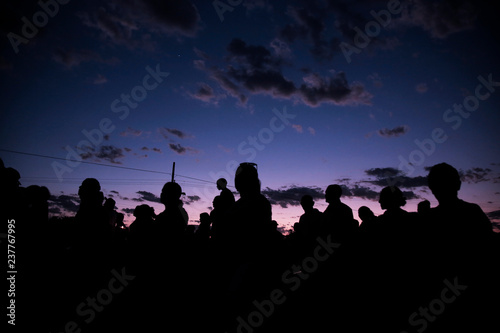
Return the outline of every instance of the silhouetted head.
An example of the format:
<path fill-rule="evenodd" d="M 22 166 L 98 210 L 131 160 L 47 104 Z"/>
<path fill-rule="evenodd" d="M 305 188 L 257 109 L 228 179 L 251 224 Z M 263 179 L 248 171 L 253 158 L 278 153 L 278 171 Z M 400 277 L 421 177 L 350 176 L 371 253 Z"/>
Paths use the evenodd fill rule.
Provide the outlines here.
<path fill-rule="evenodd" d="M 218 190 L 222 190 L 226 188 L 227 186 L 227 180 L 224 178 L 219 178 L 216 183 L 217 184 L 217 188 Z"/>
<path fill-rule="evenodd" d="M 303 195 L 305 196 L 302 196 L 300 203 L 305 212 L 313 208 L 314 204 L 314 202 L 312 196 L 308 195 Z"/>
<path fill-rule="evenodd" d="M 428 200 L 424 200 L 424 201 L 419 202 L 417 208 L 418 213 L 424 213 L 429 212 L 431 208 L 431 204 L 430 203 Z"/>
<path fill-rule="evenodd" d="M 134 210 L 133 215 L 137 218 L 148 218 L 148 219 L 152 218 L 156 216 L 154 210 L 154 208 L 149 206 L 149 205 L 144 204 L 142 205 L 138 205 Z"/>
<path fill-rule="evenodd" d="M 15 169 L 10 167 L 4 169 L 3 174 L 4 179 L 3 179 L 5 186 L 8 190 L 13 190 L 18 189 L 21 184 L 19 180 L 21 178 L 20 173 Z"/>
<path fill-rule="evenodd" d="M 50 192 L 47 187 L 43 186 L 33 185 L 31 185 L 26 188 L 26 194 L 27 198 L 30 203 L 45 202 L 50 199 Z"/>
<path fill-rule="evenodd" d="M 164 186 L 161 193 L 160 198 L 161 203 L 165 204 L 163 205 L 168 205 L 172 204 L 177 205 L 181 196 L 182 192 L 180 185 L 174 182 L 167 182 Z"/>
<path fill-rule="evenodd" d="M 375 216 L 372 210 L 366 206 L 361 206 L 358 210 L 358 215 L 360 219 L 364 222 L 368 220 L 373 219 Z"/>
<path fill-rule="evenodd" d="M 115 200 L 111 198 L 107 198 L 105 201 L 104 205 L 103 205 L 106 209 L 110 210 L 114 210 L 116 202 Z"/>
<path fill-rule="evenodd" d="M 340 200 L 340 198 L 342 194 L 342 190 L 340 186 L 336 184 L 334 185 L 329 185 L 326 190 L 325 193 L 325 199 L 327 203 L 335 202 L 336 201 Z"/>
<path fill-rule="evenodd" d="M 401 207 L 406 204 L 406 199 L 401 191 L 398 187 L 394 186 L 388 186 L 381 190 L 379 201 L 380 205 L 382 209 L 392 209 Z"/>
<path fill-rule="evenodd" d="M 81 200 L 81 205 L 101 206 L 104 199 L 103 193 L 99 190 L 101 190 L 100 184 L 98 180 L 93 178 L 88 178 L 84 180 L 79 188 L 78 194 Z"/>
<path fill-rule="evenodd" d="M 258 177 L 257 164 L 253 163 L 241 163 L 236 171 L 235 180 L 235 186 L 237 191 L 243 196 L 250 194 L 260 194 L 260 181 Z"/>
<path fill-rule="evenodd" d="M 220 207 L 221 207 L 222 202 L 222 198 L 219 196 L 215 196 L 212 203 L 213 204 L 213 208 L 216 209 Z"/>
<path fill-rule="evenodd" d="M 444 163 L 439 164 L 435 165 L 431 168 L 427 177 L 428 185 L 434 195 L 440 204 L 444 202 L 451 201 L 457 198 L 458 192 L 460 190 L 461 184 L 460 176 L 458 172 L 455 168 L 448 164 Z"/>
<path fill-rule="evenodd" d="M 117 213 L 116 216 L 116 227 L 119 227 L 125 229 L 126 227 L 124 223 L 124 214 L 122 213 Z"/>
<path fill-rule="evenodd" d="M 200 224 L 209 224 L 211 223 L 210 216 L 208 213 L 204 212 L 200 214 Z"/>

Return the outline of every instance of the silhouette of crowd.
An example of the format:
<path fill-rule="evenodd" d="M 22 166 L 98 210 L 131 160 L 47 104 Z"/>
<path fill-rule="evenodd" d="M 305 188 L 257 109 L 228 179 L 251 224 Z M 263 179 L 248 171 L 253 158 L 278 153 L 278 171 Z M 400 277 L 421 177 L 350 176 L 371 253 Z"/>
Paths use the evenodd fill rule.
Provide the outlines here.
<path fill-rule="evenodd" d="M 1 163 L 2 220 L 16 220 L 16 242 L 19 277 L 18 322 L 42 332 L 138 332 L 144 331 L 221 332 L 368 332 L 494 332 L 498 331 L 499 282 L 498 262 L 499 240 L 488 218 L 478 205 L 460 200 L 458 195 L 461 185 L 459 174 L 455 168 L 445 163 L 434 165 L 428 173 L 428 187 L 439 203 L 435 208 L 426 200 L 419 203 L 417 213 L 404 210 L 406 199 L 398 186 L 387 186 L 380 191 L 379 202 L 384 214 L 377 216 L 366 206 L 359 207 L 358 214 L 361 224 L 354 217 L 352 209 L 342 201 L 342 187 L 333 183 L 326 188 L 325 197 L 328 206 L 323 213 L 315 208 L 313 197 L 305 195 L 299 200 L 304 212 L 289 235 L 283 237 L 272 217 L 272 205 L 263 194 L 256 163 L 241 163 L 236 171 L 234 182 L 239 199 L 228 189 L 226 179 L 218 179 L 215 186 L 222 192 L 213 199 L 213 210 L 201 214 L 197 228 L 188 224 L 188 215 L 181 200 L 182 188 L 177 182 L 166 182 L 159 196 L 165 210 L 158 214 L 149 205 L 139 205 L 133 210 L 134 221 L 128 228 L 123 224 L 124 215 L 116 211 L 115 200 L 104 197 L 99 180 L 86 178 L 78 189 L 79 209 L 74 217 L 48 219 L 50 191 L 44 186 L 20 187 L 20 172 Z"/>

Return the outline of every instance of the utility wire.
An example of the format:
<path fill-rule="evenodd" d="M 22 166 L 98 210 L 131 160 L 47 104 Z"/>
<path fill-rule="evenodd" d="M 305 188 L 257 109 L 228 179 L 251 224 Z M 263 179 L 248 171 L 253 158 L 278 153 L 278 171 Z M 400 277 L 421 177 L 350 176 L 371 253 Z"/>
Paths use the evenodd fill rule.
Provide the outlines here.
<path fill-rule="evenodd" d="M 145 172 L 154 173 L 160 174 L 171 175 L 171 173 L 159 171 L 143 169 L 139 168 L 134 168 L 121 166 L 104 164 L 100 163 L 84 161 L 78 161 L 81 163 L 101 166 L 117 168 L 129 170 Z M 0 148 L 0 151 L 8 152 L 11 153 L 38 157 L 58 160 L 62 160 L 66 161 L 66 159 L 64 158 L 57 157 L 39 154 L 30 153 L 11 150 L 3 149 Z M 213 183 L 213 181 L 209 181 L 193 177 L 176 174 L 176 176 L 199 181 L 207 183 Z"/>

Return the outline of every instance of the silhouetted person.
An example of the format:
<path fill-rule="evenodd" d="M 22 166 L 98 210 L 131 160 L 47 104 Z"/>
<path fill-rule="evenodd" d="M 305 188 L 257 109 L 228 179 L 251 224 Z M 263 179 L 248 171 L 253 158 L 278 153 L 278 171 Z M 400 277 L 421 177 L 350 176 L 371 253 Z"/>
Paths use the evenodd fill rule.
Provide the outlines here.
<path fill-rule="evenodd" d="M 200 214 L 200 223 L 196 231 L 196 238 L 198 242 L 206 242 L 209 240 L 210 236 L 210 228 L 212 221 L 211 222 L 211 217 L 207 212 L 206 214 L 205 212 Z"/>
<path fill-rule="evenodd" d="M 478 205 L 464 201 L 458 198 L 458 192 L 461 187 L 460 175 L 456 169 L 447 163 L 441 163 L 431 167 L 427 178 L 429 187 L 438 202 L 438 206 L 430 209 L 426 232 L 428 236 L 425 240 L 432 268 L 436 286 L 444 277 L 451 278 L 456 277 L 463 285 L 467 285 L 467 296 L 468 300 L 457 317 L 461 319 L 462 324 L 458 325 L 454 330 L 459 331 L 468 325 L 475 330 L 478 323 L 482 327 L 488 327 L 488 322 L 493 323 L 494 313 L 498 313 L 498 301 L 499 294 L 496 287 L 498 280 L 498 265 L 492 263 L 498 259 L 492 254 L 499 249 L 491 245 L 493 234 L 491 223 L 486 215 Z"/>
<path fill-rule="evenodd" d="M 251 251 L 257 248 L 262 241 L 268 241 L 269 237 L 272 233 L 272 212 L 270 202 L 260 193 L 260 182 L 255 164 L 251 163 L 241 163 L 236 171 L 235 180 L 235 186 L 240 195 L 240 199 L 233 206 L 231 223 L 234 223 L 236 228 L 233 233 L 232 237 L 240 238 L 242 242 L 240 248 L 246 247 L 245 252 Z"/>
<path fill-rule="evenodd" d="M 219 178 L 216 183 L 218 191 L 219 190 L 221 190 L 220 196 L 221 200 L 221 204 L 220 206 L 223 211 L 226 211 L 230 209 L 234 205 L 235 201 L 234 195 L 233 194 L 227 187 L 227 180 L 223 178 Z"/>
<path fill-rule="evenodd" d="M 148 205 L 144 204 L 135 207 L 133 214 L 136 219 L 130 226 L 131 240 L 138 241 L 150 241 L 150 237 L 153 235 L 154 219 L 155 215 L 154 208 Z"/>
<path fill-rule="evenodd" d="M 305 213 L 300 216 L 299 222 L 307 238 L 311 239 L 315 239 L 319 234 L 320 230 L 320 226 L 322 214 L 318 209 L 314 208 L 314 202 L 312 196 L 308 195 L 304 195 L 301 199 L 300 203 Z"/>
<path fill-rule="evenodd" d="M 422 215 L 426 215 L 430 213 L 431 208 L 431 204 L 430 203 L 428 200 L 424 200 L 420 202 L 419 201 L 417 208 L 417 212 Z"/>
<path fill-rule="evenodd" d="M 76 229 L 76 243 L 74 249 L 75 258 L 78 265 L 78 273 L 74 273 L 81 279 L 82 283 L 85 281 L 85 287 L 89 288 L 88 293 L 95 287 L 105 279 L 111 265 L 112 251 L 112 228 L 108 221 L 108 215 L 102 206 L 104 199 L 100 184 L 95 178 L 88 178 L 84 180 L 79 188 L 78 194 L 80 198 L 80 207 L 75 217 Z M 84 288 L 79 291 L 85 293 Z"/>
<path fill-rule="evenodd" d="M 430 170 L 428 176 L 428 185 L 439 204 L 436 208 L 431 208 L 430 213 L 436 228 L 443 233 L 447 233 L 451 236 L 458 237 L 463 240 L 478 241 L 492 234 L 492 227 L 491 223 L 486 215 L 478 205 L 466 202 L 458 198 L 458 192 L 461 187 L 461 181 L 458 171 L 450 165 L 443 163 L 433 166 Z"/>
<path fill-rule="evenodd" d="M 103 246 L 110 241 L 111 233 L 112 229 L 108 221 L 108 215 L 102 205 L 104 198 L 99 182 L 93 178 L 88 178 L 84 180 L 79 188 L 78 194 L 80 198 L 80 206 L 76 216 L 76 220 L 80 230 L 83 243 L 90 244 L 93 242 L 97 242 L 98 246 Z"/>
<path fill-rule="evenodd" d="M 406 199 L 400 189 L 395 186 L 388 186 L 383 188 L 380 194 L 379 201 L 381 208 L 386 211 L 377 218 L 378 222 L 378 226 L 384 237 L 399 237 L 403 236 L 407 237 L 410 230 L 411 220 L 412 216 L 405 210 L 401 208 L 406 204 Z"/>
<path fill-rule="evenodd" d="M 341 202 L 340 198 L 342 194 L 342 188 L 338 185 L 329 185 L 325 192 L 325 200 L 329 204 L 323 213 L 322 220 L 322 228 L 324 233 L 331 234 L 333 238 L 340 241 L 351 236 L 356 230 L 358 226 L 358 222 L 354 220 L 352 209 L 348 206 Z"/>
<path fill-rule="evenodd" d="M 182 201 L 180 199 L 182 192 L 180 185 L 174 182 L 167 182 L 163 188 L 160 197 L 161 203 L 165 205 L 165 210 L 157 216 L 156 221 L 158 228 L 160 240 L 164 238 L 166 242 L 172 241 L 174 242 L 178 242 L 182 240 L 188 221 L 188 216 L 186 211 L 184 210 Z"/>
<path fill-rule="evenodd" d="M 361 206 L 358 210 L 358 215 L 362 222 L 360 226 L 360 230 L 362 231 L 369 232 L 373 232 L 376 228 L 377 223 L 375 214 L 374 214 L 372 210 L 366 206 Z"/>
<path fill-rule="evenodd" d="M 27 222 L 34 226 L 34 224 L 39 225 L 37 226 L 44 225 L 48 222 L 48 201 L 50 198 L 50 192 L 45 186 L 31 185 L 26 188 L 24 197 L 27 201 L 28 207 L 28 218 Z"/>
<path fill-rule="evenodd" d="M 117 221 L 117 213 L 115 209 L 115 206 L 116 202 L 114 199 L 110 198 L 106 198 L 103 206 L 104 210 L 108 216 L 108 222 L 113 229 L 116 227 Z"/>

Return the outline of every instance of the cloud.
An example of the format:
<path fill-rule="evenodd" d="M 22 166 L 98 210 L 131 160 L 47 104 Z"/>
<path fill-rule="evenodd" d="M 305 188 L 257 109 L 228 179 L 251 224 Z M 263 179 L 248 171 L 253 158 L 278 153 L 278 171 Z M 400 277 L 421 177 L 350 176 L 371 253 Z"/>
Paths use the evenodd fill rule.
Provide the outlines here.
<path fill-rule="evenodd" d="M 226 69 L 215 66 L 207 66 L 205 60 L 198 60 L 194 62 L 196 68 L 205 72 L 214 80 L 225 93 L 237 99 L 244 105 L 247 101 L 249 95 L 263 94 L 278 99 L 286 99 L 300 102 L 311 107 L 315 107 L 325 103 L 337 105 L 371 105 L 372 95 L 364 89 L 363 85 L 359 83 L 348 84 L 345 73 L 330 71 L 329 76 L 324 77 L 316 73 L 308 73 L 303 78 L 303 83 L 298 85 L 283 74 L 280 67 L 285 63 L 283 58 L 273 53 L 263 46 L 249 45 L 240 39 L 232 39 L 227 48 L 228 55 L 225 59 L 227 63 Z"/>
<path fill-rule="evenodd" d="M 299 133 L 303 133 L 303 129 L 302 125 L 297 124 L 293 124 L 291 125 L 293 129 L 294 129 Z"/>
<path fill-rule="evenodd" d="M 376 178 L 375 180 L 368 180 L 362 181 L 368 183 L 382 187 L 391 186 L 397 186 L 401 188 L 410 188 L 427 187 L 427 177 L 421 176 L 410 177 L 406 175 L 401 171 L 397 169 L 390 167 L 384 168 L 373 168 L 365 170 L 365 172 L 368 176 L 372 176 Z"/>
<path fill-rule="evenodd" d="M 200 15 L 195 5 L 189 0 L 164 1 L 152 0 L 129 0 L 127 1 L 115 0 L 109 2 L 107 7 L 102 6 L 92 13 L 82 12 L 78 14 L 84 25 L 96 29 L 100 32 L 103 39 L 119 45 L 123 45 L 131 49 L 140 48 L 148 50 L 154 50 L 156 45 L 152 34 L 162 34 L 171 35 L 179 37 L 194 37 L 200 29 Z"/>
<path fill-rule="evenodd" d="M 49 208 L 49 212 L 53 214 L 60 215 L 67 213 L 71 213 L 73 214 L 77 212 L 79 208 L 80 200 L 78 195 L 66 195 L 62 194 L 58 196 L 52 195 L 48 201 Z"/>
<path fill-rule="evenodd" d="M 195 148 L 182 146 L 181 144 L 175 143 L 169 143 L 169 148 L 176 153 L 180 155 L 187 154 L 185 153 L 190 153 L 195 154 L 200 152 L 196 149 Z"/>
<path fill-rule="evenodd" d="M 84 49 L 80 50 L 72 49 L 67 49 L 57 48 L 52 55 L 52 59 L 58 63 L 64 65 L 67 69 L 71 69 L 78 66 L 82 63 L 91 62 L 95 62 L 105 64 L 114 65 L 120 62 L 117 58 L 103 59 L 100 55 L 93 51 Z"/>
<path fill-rule="evenodd" d="M 195 99 L 202 101 L 206 103 L 210 103 L 216 105 L 217 105 L 220 100 L 226 97 L 224 94 L 216 94 L 212 87 L 206 83 L 200 82 L 198 84 L 199 88 L 198 89 L 195 93 L 188 93 L 189 96 Z"/>
<path fill-rule="evenodd" d="M 121 136 L 125 137 L 132 136 L 138 137 L 142 135 L 143 133 L 143 131 L 141 130 L 134 129 L 128 126 L 126 130 L 121 132 L 120 135 Z"/>
<path fill-rule="evenodd" d="M 499 220 L 500 218 L 500 210 L 495 210 L 497 211 L 494 211 L 487 213 L 487 216 L 491 219 Z"/>
<path fill-rule="evenodd" d="M 234 148 L 228 148 L 222 145 L 218 144 L 217 147 L 221 150 L 227 153 L 230 153 L 234 151 Z"/>
<path fill-rule="evenodd" d="M 122 162 L 117 160 L 124 157 L 123 149 L 115 146 L 109 145 L 102 145 L 98 147 L 90 147 L 85 145 L 83 149 L 79 149 L 81 158 L 84 160 L 92 159 L 94 161 L 99 162 L 103 160 L 107 161 L 113 164 L 122 164 Z"/>
<path fill-rule="evenodd" d="M 288 208 L 288 205 L 295 206 L 300 205 L 300 200 L 303 195 L 311 195 L 315 199 L 324 199 L 324 193 L 322 189 L 318 187 L 301 187 L 293 186 L 288 188 L 272 189 L 268 187 L 260 192 L 266 196 L 269 200 L 271 204 L 278 205 L 284 208 Z"/>
<path fill-rule="evenodd" d="M 363 85 L 359 83 L 348 84 L 345 73 L 343 72 L 338 72 L 329 77 L 322 77 L 318 74 L 312 73 L 302 79 L 306 82 L 299 87 L 299 94 L 303 103 L 312 107 L 318 106 L 323 103 L 328 103 L 338 105 L 372 105 L 371 100 L 373 95 L 366 91 Z"/>
<path fill-rule="evenodd" d="M 139 202 L 147 201 L 157 203 L 161 203 L 160 198 L 154 194 L 150 192 L 146 191 L 138 191 L 135 193 L 139 194 L 139 197 L 138 198 L 134 198 L 131 200 Z"/>
<path fill-rule="evenodd" d="M 464 170 L 466 171 L 460 170 L 459 172 L 462 182 L 471 183 L 477 183 L 491 180 L 488 176 L 491 174 L 492 170 L 488 168 L 485 168 L 475 167 L 470 169 Z"/>
<path fill-rule="evenodd" d="M 428 87 L 426 83 L 420 83 L 418 84 L 417 84 L 415 88 L 417 92 L 422 93 L 424 93 L 428 91 Z"/>
<path fill-rule="evenodd" d="M 374 201 L 378 200 L 379 196 L 379 192 L 377 192 L 365 186 L 361 186 L 357 184 L 355 184 L 350 186 L 346 185 L 339 185 L 342 189 L 342 196 L 351 198 L 354 197 L 370 200 Z"/>
<path fill-rule="evenodd" d="M 201 198 L 199 196 L 195 195 L 191 196 L 187 196 L 184 198 L 183 199 L 183 203 L 187 205 L 190 205 L 191 203 L 199 201 Z"/>
<path fill-rule="evenodd" d="M 405 134 L 410 130 L 409 126 L 405 125 L 401 125 L 403 126 L 398 126 L 392 129 L 384 128 L 377 131 L 377 132 L 380 136 L 389 138 L 390 137 L 398 137 Z"/>
<path fill-rule="evenodd" d="M 421 28 L 425 31 L 429 33 L 432 38 L 443 39 L 449 36 L 449 35 L 474 28 L 475 23 L 478 15 L 478 10 L 477 6 L 473 1 L 461 0 L 448 0 L 438 1 L 414 0 L 409 2 L 406 10 L 404 10 L 401 17 L 394 20 L 394 25 L 405 26 L 416 26 Z"/>
<path fill-rule="evenodd" d="M 194 138 L 194 136 L 178 129 L 173 129 L 164 127 L 158 129 L 159 133 L 165 138 L 167 139 L 169 138 L 169 134 L 173 135 L 181 139 L 190 138 Z"/>
<path fill-rule="evenodd" d="M 96 78 L 93 80 L 93 84 L 98 85 L 103 84 L 108 82 L 107 78 L 103 75 L 102 74 L 98 74 Z"/>
<path fill-rule="evenodd" d="M 152 151 L 157 153 L 162 154 L 162 150 L 159 148 L 155 148 L 157 147 L 150 148 L 145 146 L 140 149 L 143 151 Z"/>
<path fill-rule="evenodd" d="M 308 127 L 307 129 L 311 135 L 315 135 L 316 133 L 315 129 L 311 127 Z"/>
<path fill-rule="evenodd" d="M 133 214 L 135 210 L 135 208 L 122 208 L 121 211 L 126 214 L 129 215 Z"/>

